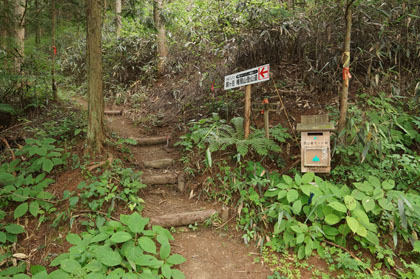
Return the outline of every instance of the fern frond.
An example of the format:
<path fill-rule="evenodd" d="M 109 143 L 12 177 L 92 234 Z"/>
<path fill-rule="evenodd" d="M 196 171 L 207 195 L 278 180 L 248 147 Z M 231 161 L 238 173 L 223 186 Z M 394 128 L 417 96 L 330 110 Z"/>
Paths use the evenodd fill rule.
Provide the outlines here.
<path fill-rule="evenodd" d="M 244 130 L 243 125 L 244 121 L 243 117 L 235 117 L 230 121 L 233 125 L 235 130 L 236 136 L 236 138 L 241 139 L 245 138 L 244 137 Z"/>

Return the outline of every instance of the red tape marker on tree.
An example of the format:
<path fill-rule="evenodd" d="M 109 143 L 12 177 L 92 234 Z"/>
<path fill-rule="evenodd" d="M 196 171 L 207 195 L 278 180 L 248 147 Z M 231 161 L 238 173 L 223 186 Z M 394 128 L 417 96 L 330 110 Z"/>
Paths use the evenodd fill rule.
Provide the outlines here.
<path fill-rule="evenodd" d="M 351 79 L 352 77 L 350 73 L 350 69 L 348 67 L 344 67 L 343 70 L 343 80 Z"/>
<path fill-rule="evenodd" d="M 57 50 L 55 46 L 52 46 L 53 52 L 54 50 L 54 55 L 58 54 L 57 53 Z"/>

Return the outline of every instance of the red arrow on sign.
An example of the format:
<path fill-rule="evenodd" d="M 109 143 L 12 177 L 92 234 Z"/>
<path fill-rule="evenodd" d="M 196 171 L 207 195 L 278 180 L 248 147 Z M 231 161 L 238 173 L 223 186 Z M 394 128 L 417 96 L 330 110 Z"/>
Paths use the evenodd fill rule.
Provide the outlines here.
<path fill-rule="evenodd" d="M 269 70 L 268 66 L 263 66 L 259 68 L 258 69 L 258 80 L 262 80 L 270 78 L 269 77 Z"/>

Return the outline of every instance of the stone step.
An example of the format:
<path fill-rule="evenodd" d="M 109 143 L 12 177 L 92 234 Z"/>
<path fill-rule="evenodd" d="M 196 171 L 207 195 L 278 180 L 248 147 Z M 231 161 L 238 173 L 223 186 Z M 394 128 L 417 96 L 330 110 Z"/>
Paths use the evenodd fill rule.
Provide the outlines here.
<path fill-rule="evenodd" d="M 180 175 L 175 174 L 171 174 L 170 173 L 166 174 L 144 174 L 142 177 L 142 182 L 147 185 L 157 185 L 176 184 L 177 191 L 183 192 L 185 188 L 185 178 L 183 173 L 179 174 Z"/>

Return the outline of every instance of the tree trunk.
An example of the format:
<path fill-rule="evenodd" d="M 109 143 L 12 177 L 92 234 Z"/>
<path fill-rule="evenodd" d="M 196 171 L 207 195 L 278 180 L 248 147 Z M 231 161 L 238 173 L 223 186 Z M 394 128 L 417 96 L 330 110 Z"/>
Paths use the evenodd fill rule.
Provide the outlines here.
<path fill-rule="evenodd" d="M 351 5 L 355 1 L 353 0 L 348 3 L 345 14 L 346 22 L 346 30 L 344 46 L 344 50 L 342 58 L 343 60 L 343 81 L 340 102 L 340 116 L 338 126 L 338 134 L 345 128 L 346 124 L 346 118 L 348 107 L 348 101 L 349 79 L 351 78 L 350 71 L 350 51 L 351 37 L 352 17 Z"/>
<path fill-rule="evenodd" d="M 3 0 L 3 8 L 1 12 L 2 12 L 1 19 L 0 24 L 1 22 L 0 29 L 0 48 L 4 51 L 8 50 L 7 49 L 7 39 L 8 27 L 7 29 L 8 21 L 8 4 L 7 0 Z M 6 66 L 6 58 L 4 61 Z"/>
<path fill-rule="evenodd" d="M 41 35 L 40 21 L 39 4 L 39 0 L 35 0 L 35 10 L 36 16 L 35 23 L 36 27 L 35 38 L 35 43 L 37 47 L 39 47 L 41 38 L 40 39 Z"/>
<path fill-rule="evenodd" d="M 102 6 L 101 0 L 91 0 L 87 2 L 87 42 L 88 90 L 88 122 L 87 141 L 90 150 L 100 153 L 103 148 L 103 142 L 105 138 L 104 125 L 104 101 L 103 92 L 102 69 L 101 37 L 102 21 L 102 14 L 101 10 Z"/>
<path fill-rule="evenodd" d="M 157 44 L 158 56 L 159 62 L 158 60 L 157 70 L 159 75 L 163 74 L 167 57 L 168 55 L 168 50 L 166 42 L 166 34 L 165 25 L 162 21 L 161 19 L 162 1 L 164 0 L 154 0 L 153 5 L 153 11 L 155 27 L 157 30 Z"/>
<path fill-rule="evenodd" d="M 122 5 L 121 0 L 116 0 L 115 4 L 116 22 L 116 35 L 118 39 L 120 37 L 121 27 L 122 26 L 121 15 Z"/>
<path fill-rule="evenodd" d="M 52 0 L 51 4 L 52 20 L 52 35 L 51 33 L 52 39 L 52 66 L 51 70 L 52 80 L 52 84 L 53 99 L 56 100 L 57 100 L 57 91 L 55 79 L 55 64 L 56 52 L 57 50 L 55 44 L 56 16 L 55 0 Z"/>
<path fill-rule="evenodd" d="M 15 0 L 14 14 L 15 18 L 14 31 L 15 47 L 16 51 L 15 52 L 15 71 L 18 75 L 22 74 L 22 67 L 24 60 L 24 46 L 25 30 L 24 26 L 25 6 L 25 0 Z"/>

